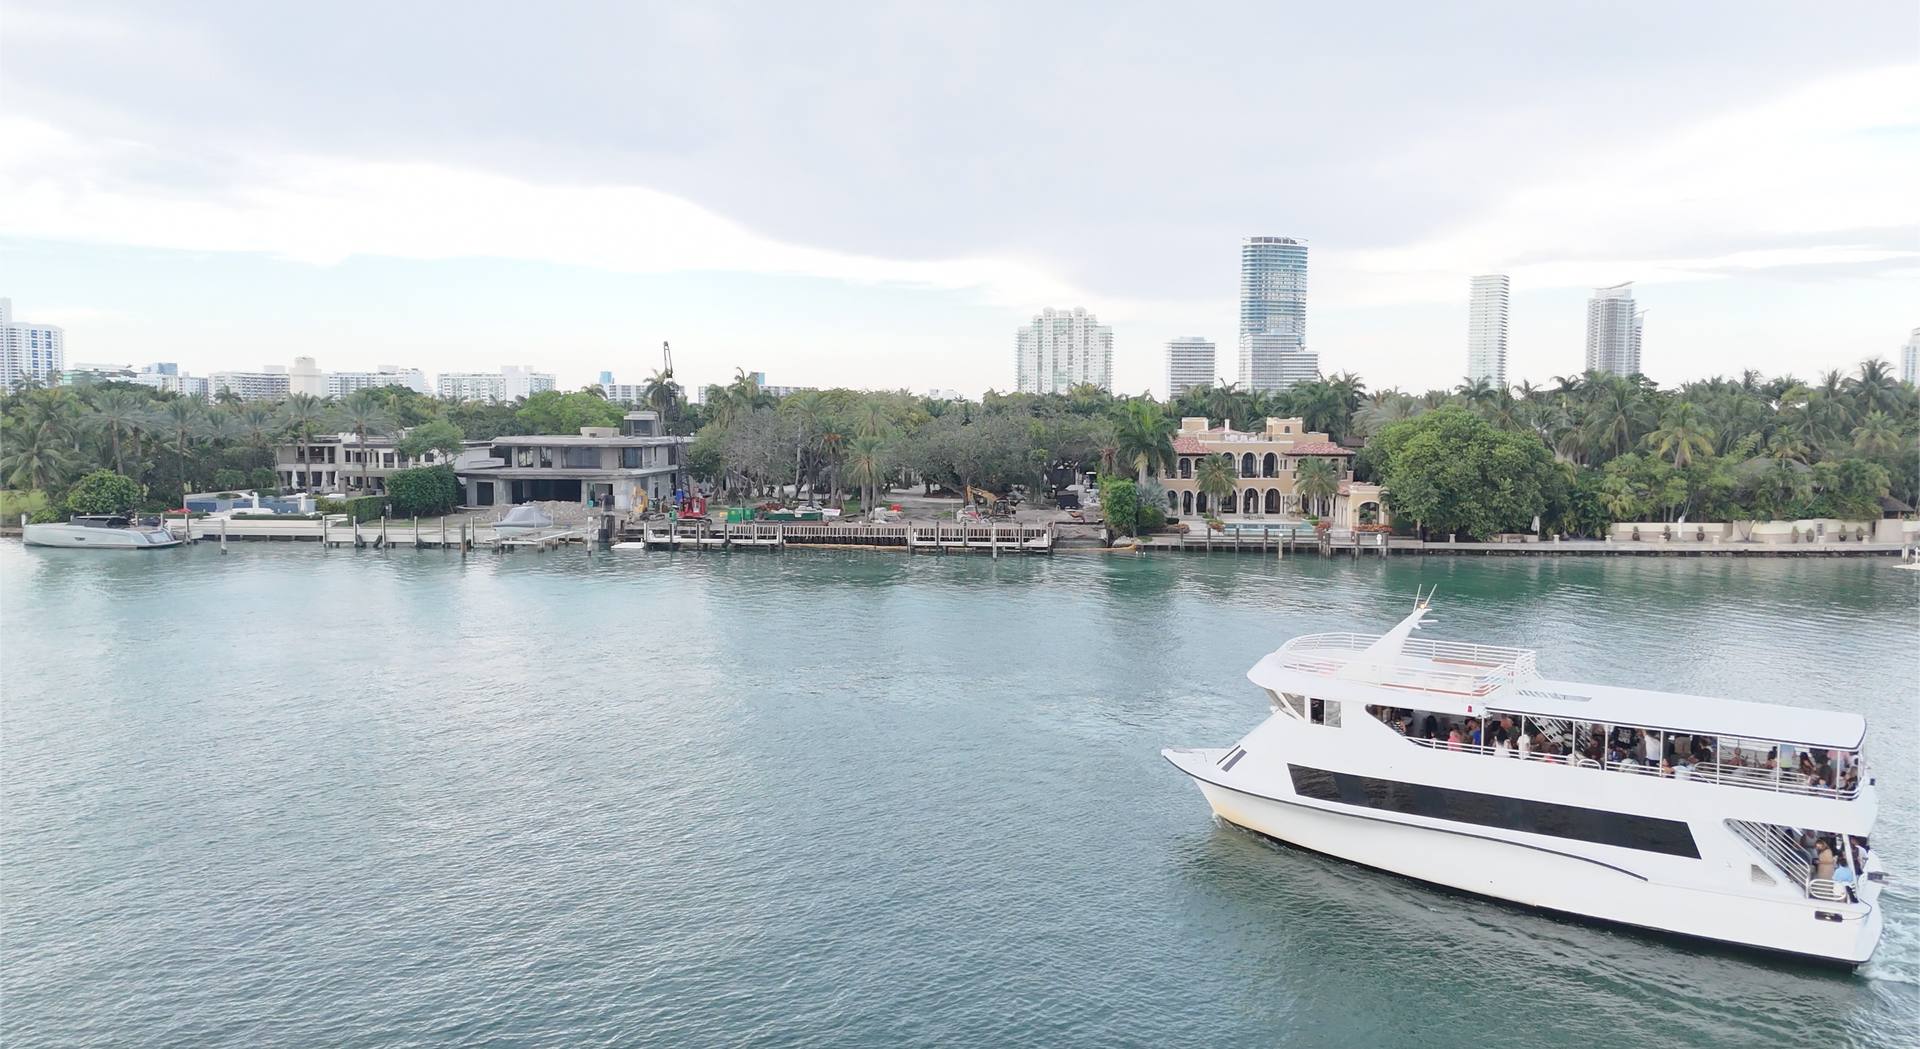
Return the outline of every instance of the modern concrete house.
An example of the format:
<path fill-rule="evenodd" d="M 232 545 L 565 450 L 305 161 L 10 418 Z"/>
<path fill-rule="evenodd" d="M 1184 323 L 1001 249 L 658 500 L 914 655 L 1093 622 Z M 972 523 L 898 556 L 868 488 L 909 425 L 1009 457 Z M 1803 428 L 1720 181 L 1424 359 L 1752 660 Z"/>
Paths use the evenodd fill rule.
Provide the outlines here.
<path fill-rule="evenodd" d="M 441 464 L 448 461 L 435 452 L 418 458 L 410 458 L 397 450 L 397 444 L 405 438 L 403 433 L 369 436 L 363 449 L 357 435 L 350 433 L 316 435 L 311 442 L 282 444 L 276 451 L 276 467 L 283 488 L 357 495 L 385 492 L 387 476 L 398 470 Z"/>
<path fill-rule="evenodd" d="M 684 455 L 693 438 L 663 435 L 656 411 L 629 411 L 619 427 L 582 427 L 578 435 L 524 435 L 496 437 L 485 449 L 475 448 L 461 455 L 455 467 L 468 507 L 543 501 L 572 501 L 623 511 L 663 505 L 689 486 Z"/>

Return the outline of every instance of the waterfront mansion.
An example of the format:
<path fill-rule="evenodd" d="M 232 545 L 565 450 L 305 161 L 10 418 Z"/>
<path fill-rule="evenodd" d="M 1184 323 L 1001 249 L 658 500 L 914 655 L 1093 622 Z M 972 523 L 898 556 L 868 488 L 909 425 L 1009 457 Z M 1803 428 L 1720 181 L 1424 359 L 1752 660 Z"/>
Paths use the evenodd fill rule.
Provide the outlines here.
<path fill-rule="evenodd" d="M 1350 466 L 1351 450 L 1330 441 L 1326 433 L 1307 431 L 1301 418 L 1266 418 L 1263 430 L 1247 432 L 1233 430 L 1230 419 L 1213 429 L 1204 417 L 1185 417 L 1174 440 L 1175 464 L 1161 479 L 1167 493 L 1169 516 L 1213 515 L 1230 518 L 1295 520 L 1307 515 L 1331 519 L 1337 527 L 1388 521 L 1377 485 L 1354 482 Z M 1215 502 L 1200 490 L 1196 476 L 1202 458 L 1222 453 L 1234 461 L 1236 490 L 1235 496 Z M 1296 490 L 1296 470 L 1302 459 L 1323 459 L 1334 467 L 1337 486 L 1332 496 L 1304 502 Z"/>

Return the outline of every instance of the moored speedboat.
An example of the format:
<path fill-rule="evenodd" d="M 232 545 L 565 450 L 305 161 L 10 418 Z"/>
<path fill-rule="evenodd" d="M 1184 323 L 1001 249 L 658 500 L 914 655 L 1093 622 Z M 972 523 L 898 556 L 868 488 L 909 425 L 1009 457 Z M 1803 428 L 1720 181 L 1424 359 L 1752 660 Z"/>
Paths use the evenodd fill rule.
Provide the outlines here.
<path fill-rule="evenodd" d="M 1313 850 L 1450 888 L 1579 916 L 1850 965 L 1867 962 L 1881 937 L 1880 891 L 1886 874 L 1870 843 L 1877 805 L 1873 780 L 1860 759 L 1865 723 L 1859 715 L 1541 679 L 1531 650 L 1410 638 L 1427 612 L 1423 602 L 1387 635 L 1323 634 L 1294 638 L 1247 673 L 1269 696 L 1275 713 L 1231 748 L 1163 750 L 1165 758 L 1195 779 L 1216 814 L 1231 823 Z"/>
<path fill-rule="evenodd" d="M 23 540 L 26 545 L 50 547 L 128 549 L 151 549 L 178 546 L 183 542 L 164 528 L 140 526 L 120 515 L 76 515 L 67 522 L 30 523 L 23 526 Z"/>
<path fill-rule="evenodd" d="M 537 507 L 530 504 L 521 504 L 514 507 L 505 514 L 501 520 L 493 525 L 494 532 L 499 536 L 516 537 L 541 532 L 554 526 L 554 520 Z"/>

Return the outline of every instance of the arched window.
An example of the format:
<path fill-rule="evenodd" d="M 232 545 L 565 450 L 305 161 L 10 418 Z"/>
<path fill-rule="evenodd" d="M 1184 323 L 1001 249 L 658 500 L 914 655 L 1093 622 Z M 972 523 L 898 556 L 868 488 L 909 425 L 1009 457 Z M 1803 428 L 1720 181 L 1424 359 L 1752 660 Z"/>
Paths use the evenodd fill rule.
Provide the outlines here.
<path fill-rule="evenodd" d="M 1190 492 L 1181 493 L 1182 512 L 1186 514 L 1192 514 L 1194 511 L 1194 494 Z"/>
<path fill-rule="evenodd" d="M 1262 477 L 1272 478 L 1278 476 L 1278 458 L 1275 453 L 1269 452 L 1264 457 L 1262 468 Z"/>
<path fill-rule="evenodd" d="M 1241 476 L 1246 477 L 1251 477 L 1255 476 L 1256 465 L 1254 455 L 1250 452 L 1243 454 L 1241 462 Z"/>
<path fill-rule="evenodd" d="M 1205 493 L 1197 493 L 1195 496 L 1194 511 L 1199 514 L 1205 514 L 1208 512 L 1207 507 L 1207 497 Z"/>
<path fill-rule="evenodd" d="M 1219 501 L 1218 512 L 1223 515 L 1235 513 L 1237 505 L 1237 500 L 1233 495 L 1229 494 Z"/>
<path fill-rule="evenodd" d="M 1279 489 L 1267 489 L 1265 497 L 1265 512 L 1270 515 L 1277 515 L 1281 513 L 1281 501 Z"/>
<path fill-rule="evenodd" d="M 1179 461 L 1179 476 L 1183 479 L 1190 479 L 1192 476 L 1192 460 L 1189 458 L 1181 458 Z"/>
<path fill-rule="evenodd" d="M 1245 491 L 1243 503 L 1244 505 L 1244 512 L 1248 514 L 1256 514 L 1259 510 L 1259 496 L 1258 492 L 1250 488 Z"/>

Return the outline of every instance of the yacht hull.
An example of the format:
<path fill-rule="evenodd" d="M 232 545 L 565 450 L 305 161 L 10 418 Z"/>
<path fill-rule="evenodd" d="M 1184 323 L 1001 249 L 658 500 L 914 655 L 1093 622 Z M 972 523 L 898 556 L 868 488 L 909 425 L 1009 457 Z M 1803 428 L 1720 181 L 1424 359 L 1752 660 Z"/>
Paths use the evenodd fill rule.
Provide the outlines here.
<path fill-rule="evenodd" d="M 157 530 L 150 531 L 127 528 L 102 528 L 81 526 L 64 523 L 26 524 L 23 529 L 23 540 L 26 545 L 59 548 L 156 549 L 181 545 L 181 540 L 170 535 L 163 535 Z"/>
<path fill-rule="evenodd" d="M 1216 815 L 1230 823 L 1307 849 L 1451 889 L 1592 920 L 1693 937 L 1850 966 L 1866 963 L 1880 939 L 1882 918 L 1875 903 L 1810 905 L 1804 902 L 1758 899 L 1719 889 L 1667 883 L 1623 857 L 1598 858 L 1509 837 L 1494 829 L 1425 825 L 1391 814 L 1303 798 L 1266 796 L 1220 782 L 1207 772 L 1225 751 L 1166 751 L 1167 759 L 1194 778 Z"/>

